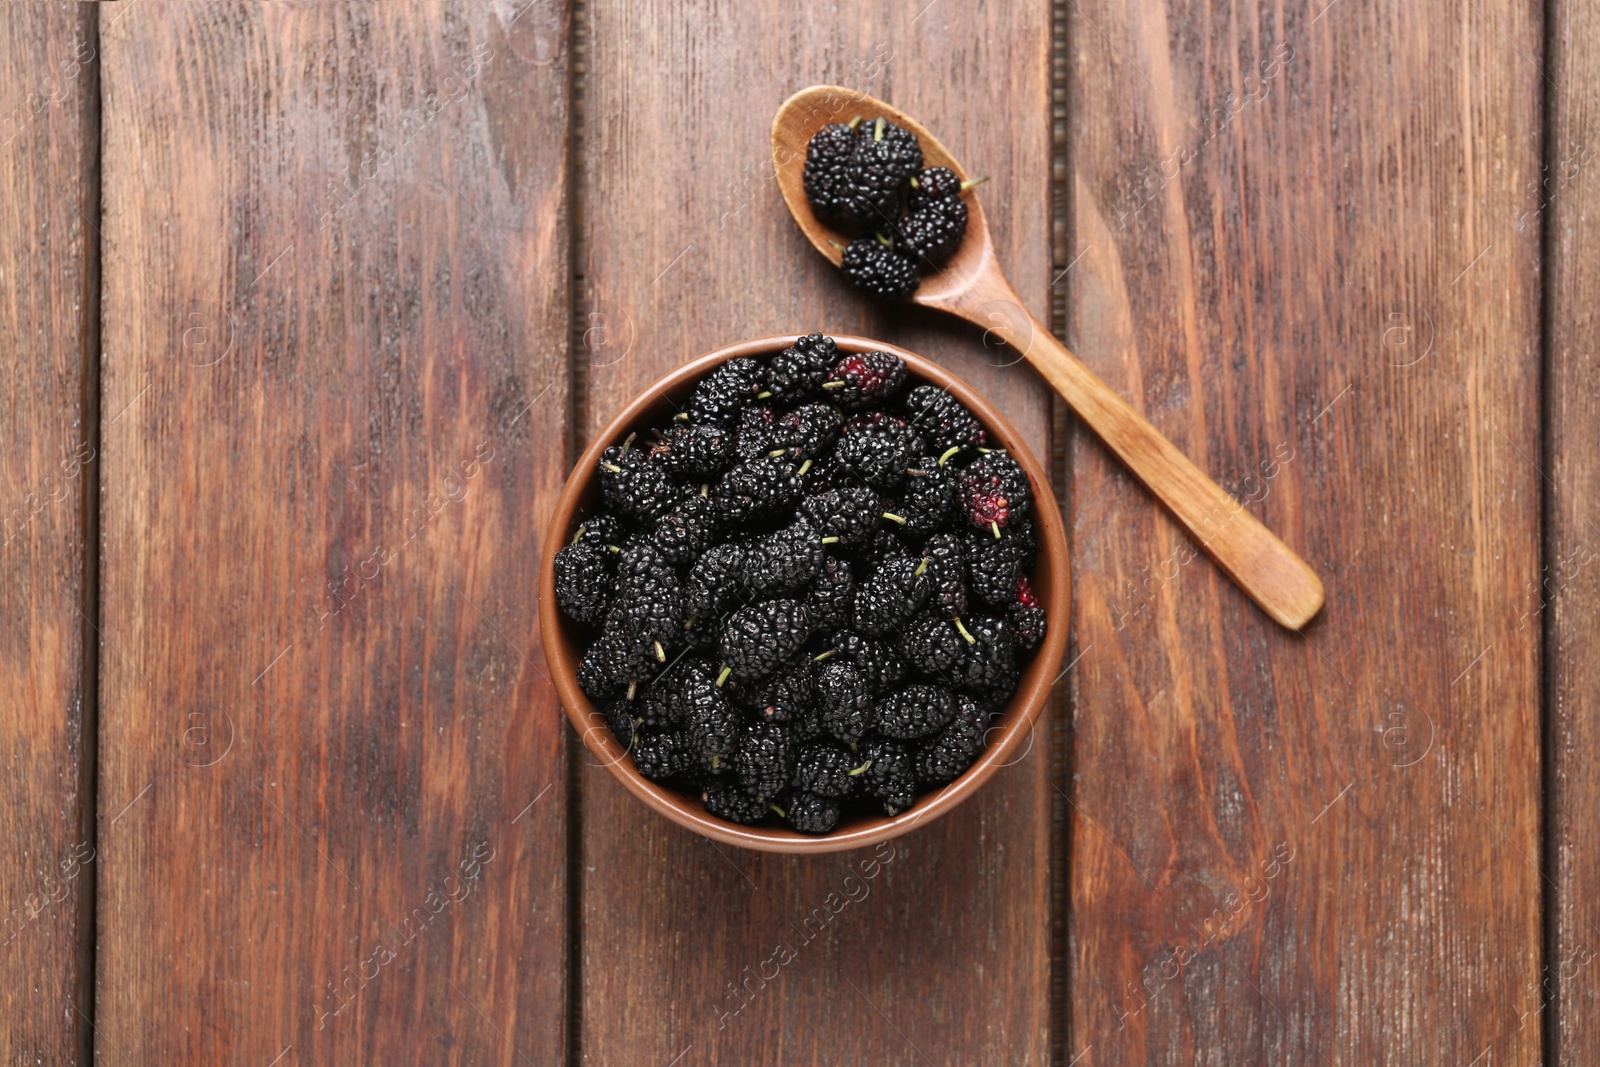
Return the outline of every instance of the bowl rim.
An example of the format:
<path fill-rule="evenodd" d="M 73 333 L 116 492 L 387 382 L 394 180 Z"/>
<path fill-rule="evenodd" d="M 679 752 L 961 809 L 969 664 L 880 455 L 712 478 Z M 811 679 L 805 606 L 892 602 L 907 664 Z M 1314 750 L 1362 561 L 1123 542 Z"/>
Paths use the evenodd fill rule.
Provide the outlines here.
<path fill-rule="evenodd" d="M 554 551 L 568 543 L 583 499 L 597 490 L 595 472 L 602 451 L 630 431 L 649 424 L 651 411 L 665 404 L 676 406 L 673 397 L 716 366 L 735 358 L 769 356 L 791 346 L 802 334 L 788 334 L 751 339 L 731 344 L 689 361 L 636 394 L 592 439 L 570 471 L 552 513 L 541 551 L 538 603 L 542 647 L 549 675 L 568 719 L 585 746 L 626 789 L 648 807 L 685 828 L 718 842 L 760 851 L 795 854 L 823 854 L 861 848 L 889 840 L 943 816 L 978 791 L 1033 732 L 1050 697 L 1065 651 L 1070 607 L 1071 573 L 1064 525 L 1046 470 L 1012 424 L 977 389 L 932 361 L 891 344 L 853 335 L 831 335 L 842 354 L 882 351 L 904 359 L 910 377 L 945 388 L 963 402 L 1000 446 L 1012 455 L 1030 478 L 1037 545 L 1033 576 L 1047 571 L 1048 583 L 1033 583 L 1050 623 L 1045 638 L 1023 672 L 1016 691 L 999 718 L 990 726 L 984 751 L 962 775 L 938 789 L 923 794 L 912 807 L 896 816 L 861 817 L 848 829 L 810 836 L 784 827 L 744 826 L 713 817 L 691 796 L 653 783 L 638 772 L 576 680 L 579 653 L 555 600 Z"/>

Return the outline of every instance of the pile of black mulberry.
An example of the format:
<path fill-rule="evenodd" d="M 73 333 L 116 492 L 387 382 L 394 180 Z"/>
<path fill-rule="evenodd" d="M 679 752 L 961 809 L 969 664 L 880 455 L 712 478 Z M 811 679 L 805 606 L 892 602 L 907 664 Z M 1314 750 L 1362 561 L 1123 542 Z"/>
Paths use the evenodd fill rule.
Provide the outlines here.
<path fill-rule="evenodd" d="M 960 194 L 969 185 L 946 167 L 924 168 L 920 142 L 914 134 L 882 118 L 826 125 L 810 140 L 803 172 L 804 191 L 819 220 L 856 237 L 843 251 L 841 267 L 851 284 L 878 297 L 907 298 L 917 290 L 923 270 L 933 269 L 955 252 L 965 234 L 969 211 Z"/>
<path fill-rule="evenodd" d="M 982 751 L 991 718 L 1004 709 L 1018 682 L 1019 660 L 1043 638 L 1047 621 L 1027 578 L 1035 547 L 1027 476 L 1007 452 L 989 449 L 979 421 L 950 393 L 926 383 L 907 390 L 904 361 L 879 351 L 841 355 L 831 338 L 812 333 L 769 360 L 732 359 L 697 383 L 684 409 L 668 424 L 605 449 L 597 470 L 606 510 L 587 518 L 553 561 L 561 609 L 590 633 L 578 678 L 643 776 L 694 790 L 712 815 L 746 825 L 778 817 L 800 831 L 825 834 L 850 808 L 896 814 L 913 805 L 919 788 L 956 779 Z"/>

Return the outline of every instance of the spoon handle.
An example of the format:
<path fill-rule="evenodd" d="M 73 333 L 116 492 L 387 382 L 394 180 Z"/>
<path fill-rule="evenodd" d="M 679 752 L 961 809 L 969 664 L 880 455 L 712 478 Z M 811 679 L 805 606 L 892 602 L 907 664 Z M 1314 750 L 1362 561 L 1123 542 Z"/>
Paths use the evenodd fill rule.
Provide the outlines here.
<path fill-rule="evenodd" d="M 1096 376 L 1028 312 L 1026 335 L 1011 318 L 998 316 L 984 323 L 1026 357 L 1067 403 L 1184 526 L 1203 549 L 1270 617 L 1287 628 L 1299 630 L 1313 618 L 1324 602 L 1323 584 L 1310 566 L 1194 464 L 1139 413 Z"/>

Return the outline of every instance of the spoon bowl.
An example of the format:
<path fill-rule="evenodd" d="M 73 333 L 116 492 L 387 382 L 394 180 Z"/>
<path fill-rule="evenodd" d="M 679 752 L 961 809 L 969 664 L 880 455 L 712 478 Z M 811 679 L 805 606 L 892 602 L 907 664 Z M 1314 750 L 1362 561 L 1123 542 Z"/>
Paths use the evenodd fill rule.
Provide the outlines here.
<path fill-rule="evenodd" d="M 1101 439 L 1186 528 L 1206 553 L 1274 620 L 1298 631 L 1316 615 L 1325 600 L 1322 584 L 1313 569 L 1202 471 L 1138 412 L 1080 362 L 1023 305 L 996 258 L 988 224 L 974 189 L 961 192 L 969 210 L 966 235 L 950 260 L 925 274 L 909 302 L 951 313 L 998 335 L 1023 355 Z M 801 90 L 785 101 L 775 117 L 771 134 L 774 169 L 782 196 L 805 236 L 836 267 L 851 236 L 834 229 L 817 217 L 804 193 L 803 174 L 810 139 L 831 122 L 883 118 L 915 134 L 921 143 L 925 166 L 945 166 L 967 182 L 969 174 L 927 128 L 901 111 L 866 94 L 838 86 L 820 85 Z"/>
<path fill-rule="evenodd" d="M 844 249 L 853 236 L 828 226 L 812 209 L 803 189 L 803 164 L 810 138 L 826 123 L 860 117 L 883 118 L 915 134 L 921 143 L 925 167 L 947 167 L 965 182 L 973 179 L 935 136 L 913 118 L 872 97 L 835 86 L 815 86 L 796 93 L 781 108 L 772 128 L 772 148 L 780 191 L 806 238 L 835 266 L 840 266 Z M 972 189 L 961 192 L 968 209 L 967 233 L 958 250 L 934 273 L 926 275 L 910 302 L 949 311 L 971 288 L 999 269 L 983 207 Z"/>

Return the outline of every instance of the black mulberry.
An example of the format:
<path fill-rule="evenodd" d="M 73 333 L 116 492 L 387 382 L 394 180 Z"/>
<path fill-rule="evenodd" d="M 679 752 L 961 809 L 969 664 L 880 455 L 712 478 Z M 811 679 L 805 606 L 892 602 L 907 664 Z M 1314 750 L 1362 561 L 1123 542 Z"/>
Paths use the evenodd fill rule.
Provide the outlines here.
<path fill-rule="evenodd" d="M 809 143 L 802 178 L 807 197 L 818 217 L 830 225 L 848 232 L 884 225 L 883 219 L 893 220 L 899 213 L 900 181 L 894 172 L 859 159 L 861 141 L 855 129 L 846 124 L 832 124 L 818 131 Z"/>
<path fill-rule="evenodd" d="M 869 485 L 882 489 L 897 487 L 905 479 L 907 471 L 924 447 L 921 439 L 904 419 L 891 415 L 874 413 L 855 415 L 844 425 L 835 454 L 836 459 Z"/>
<path fill-rule="evenodd" d="M 872 695 L 861 672 L 849 660 L 831 657 L 819 664 L 816 679 L 816 702 L 821 711 L 823 726 L 836 740 L 849 744 L 859 741 L 871 724 Z"/>
<path fill-rule="evenodd" d="M 774 449 L 774 433 L 776 426 L 777 416 L 772 409 L 763 405 L 745 408 L 739 419 L 735 433 L 735 451 L 740 461 L 746 461 L 766 454 Z"/>
<path fill-rule="evenodd" d="M 863 771 L 864 761 L 846 749 L 827 743 L 815 743 L 803 747 L 797 760 L 793 784 L 795 788 L 828 797 L 846 797 L 851 793 L 858 777 Z"/>
<path fill-rule="evenodd" d="M 902 656 L 886 642 L 867 637 L 848 630 L 834 632 L 827 638 L 826 645 L 853 664 L 860 673 L 870 692 L 875 695 L 896 686 L 906 675 L 906 663 Z"/>
<path fill-rule="evenodd" d="M 649 526 L 670 506 L 680 491 L 668 475 L 662 464 L 651 463 L 646 452 L 622 446 L 612 446 L 604 451 L 599 462 L 599 480 L 607 505 L 638 523 Z"/>
<path fill-rule="evenodd" d="M 951 448 L 975 448 L 985 444 L 987 436 L 978 420 L 951 394 L 942 388 L 929 384 L 921 384 L 909 390 L 903 402 L 908 419 L 932 449 L 938 451 L 941 461 Z"/>
<path fill-rule="evenodd" d="M 802 178 L 807 198 L 820 219 L 837 228 L 851 232 L 892 226 L 899 214 L 902 188 L 921 167 L 923 155 L 916 135 L 881 118 L 863 120 L 857 127 L 834 123 L 818 131 L 809 143 Z"/>
<path fill-rule="evenodd" d="M 621 525 L 615 517 L 608 514 L 599 514 L 585 519 L 580 525 L 573 539 L 573 543 L 587 542 L 590 546 L 597 549 L 602 546 L 612 551 L 613 555 L 619 551 L 625 539 L 625 535 Z"/>
<path fill-rule="evenodd" d="M 743 825 L 755 825 L 764 821 L 772 811 L 767 801 L 750 795 L 732 781 L 712 779 L 702 783 L 701 800 L 707 811 L 714 816 Z"/>
<path fill-rule="evenodd" d="M 969 641 L 968 652 L 962 662 L 963 684 L 971 689 L 986 690 L 995 688 L 1010 680 L 1014 668 L 1015 649 L 1009 626 L 1003 618 L 992 616 L 974 616 L 961 621 Z"/>
<path fill-rule="evenodd" d="M 766 383 L 766 366 L 757 360 L 749 358 L 735 358 L 724 363 L 699 382 L 691 394 L 687 408 L 688 421 L 693 424 L 706 423 L 729 429 L 736 427 L 740 416 L 747 407 L 755 404 Z"/>
<path fill-rule="evenodd" d="M 952 781 L 967 769 L 984 747 L 990 716 L 975 699 L 965 693 L 955 696 L 957 708 L 955 716 L 949 724 L 922 744 L 915 754 L 916 776 L 921 782 L 938 783 Z"/>
<path fill-rule="evenodd" d="M 927 562 L 926 572 L 930 593 L 929 606 L 933 613 L 941 618 L 947 619 L 964 614 L 968 606 L 966 589 L 967 573 L 965 542 L 955 534 L 946 532 L 932 535 L 924 542 L 923 557 Z"/>
<path fill-rule="evenodd" d="M 713 492 L 719 520 L 732 526 L 746 524 L 763 519 L 772 519 L 793 508 L 800 496 L 800 483 L 794 467 L 778 458 L 761 456 L 734 467 L 721 480 Z"/>
<path fill-rule="evenodd" d="M 709 499 L 695 490 L 682 495 L 657 521 L 655 529 L 655 541 L 668 561 L 679 566 L 691 564 L 711 545 L 716 533 L 716 510 Z"/>
<path fill-rule="evenodd" d="M 773 798 L 787 788 L 793 776 L 798 749 L 789 731 L 783 725 L 767 722 L 754 722 L 746 725 L 734 757 L 735 771 L 741 787 L 754 797 Z"/>
<path fill-rule="evenodd" d="M 851 625 L 854 604 L 855 584 L 851 566 L 847 560 L 831 555 L 824 558 L 815 582 L 807 593 L 806 602 L 810 615 L 813 630 L 827 630 Z"/>
<path fill-rule="evenodd" d="M 812 834 L 822 834 L 831 831 L 839 820 L 841 810 L 837 800 L 805 791 L 797 791 L 788 798 L 785 816 L 792 827 L 800 832 Z"/>
<path fill-rule="evenodd" d="M 785 664 L 764 678 L 751 683 L 730 683 L 726 686 L 734 700 L 760 718 L 778 723 L 801 719 L 813 704 L 815 693 L 815 665 L 811 655 L 801 650 Z"/>
<path fill-rule="evenodd" d="M 905 383 L 906 368 L 902 359 L 890 353 L 872 350 L 843 356 L 832 370 L 832 378 L 824 386 L 830 393 L 830 401 L 850 410 L 858 410 L 874 405 L 883 405 L 889 402 Z"/>
<path fill-rule="evenodd" d="M 953 684 L 965 675 L 962 666 L 968 645 L 953 621 L 924 615 L 911 621 L 899 634 L 899 646 L 909 664 L 918 671 Z"/>
<path fill-rule="evenodd" d="M 678 708 L 689 750 L 698 766 L 707 773 L 718 773 L 728 769 L 742 732 L 741 717 L 711 678 L 696 673 L 684 681 L 677 695 Z"/>
<path fill-rule="evenodd" d="M 895 815 L 908 808 L 914 803 L 916 782 L 914 756 L 904 744 L 890 740 L 874 740 L 863 747 L 862 754 L 870 764 L 861 777 L 861 790 L 879 801 L 890 815 Z"/>
<path fill-rule="evenodd" d="M 1032 650 L 1042 641 L 1047 632 L 1047 618 L 1026 574 L 1018 576 L 1016 601 L 1007 608 L 1007 616 L 1015 642 L 1023 650 Z"/>
<path fill-rule="evenodd" d="M 649 541 L 638 541 L 622 553 L 618 568 L 618 604 L 643 641 L 662 644 L 678 638 L 682 629 L 682 596 L 677 574 L 661 548 Z M 656 648 L 658 660 L 665 662 L 664 649 Z"/>
<path fill-rule="evenodd" d="M 944 262 L 958 249 L 966 232 L 968 220 L 967 204 L 957 196 L 931 202 L 898 222 L 895 235 L 895 246 L 914 262 L 931 266 Z"/>
<path fill-rule="evenodd" d="M 846 248 L 842 257 L 841 268 L 847 279 L 854 287 L 873 296 L 891 299 L 905 299 L 914 294 L 920 284 L 920 275 L 914 260 L 874 236 L 856 238 Z"/>
<path fill-rule="evenodd" d="M 1027 476 L 1013 458 L 1002 451 L 985 454 L 959 472 L 957 487 L 958 497 L 962 515 L 970 525 L 981 529 L 1000 530 L 1026 515 L 1030 497 Z"/>
<path fill-rule="evenodd" d="M 624 697 L 605 702 L 602 708 L 602 716 L 615 739 L 625 750 L 632 747 L 639 722 L 633 717 L 633 704 Z"/>
<path fill-rule="evenodd" d="M 938 166 L 924 169 L 912 179 L 908 207 L 913 213 L 938 201 L 959 196 L 962 184 L 961 178 L 949 168 Z"/>
<path fill-rule="evenodd" d="M 580 623 L 598 623 L 603 617 L 613 597 L 615 584 L 607 546 L 593 542 L 585 543 L 581 540 L 564 547 L 557 553 L 553 563 L 557 601 L 562 610 L 571 618 Z"/>
<path fill-rule="evenodd" d="M 698 621 L 719 614 L 734 604 L 740 595 L 745 563 L 745 551 L 742 544 L 730 542 L 712 546 L 695 562 L 684 586 L 684 610 Z"/>
<path fill-rule="evenodd" d="M 721 645 L 722 658 L 735 680 L 752 681 L 765 677 L 790 658 L 805 643 L 810 633 L 809 615 L 804 603 L 793 600 L 767 600 L 741 609 L 730 616 L 724 627 Z"/>
<path fill-rule="evenodd" d="M 715 479 L 737 462 L 734 431 L 711 424 L 678 424 L 666 435 L 665 442 L 653 447 L 668 471 L 674 476 L 690 484 L 698 484 Z"/>
<path fill-rule="evenodd" d="M 921 606 L 928 593 L 928 585 L 921 561 L 903 554 L 893 554 L 880 561 L 867 578 L 857 588 L 853 612 L 853 629 L 860 634 L 875 637 L 903 625 Z"/>
<path fill-rule="evenodd" d="M 801 502 L 800 509 L 811 525 L 823 536 L 844 547 L 851 547 L 864 541 L 882 525 L 883 506 L 876 491 L 866 487 L 830 489 L 808 496 Z"/>
<path fill-rule="evenodd" d="M 640 774 L 654 782 L 666 782 L 686 776 L 693 770 L 694 762 L 683 734 L 676 731 L 639 732 L 629 753 Z"/>
<path fill-rule="evenodd" d="M 780 450 L 783 456 L 798 465 L 808 460 L 814 461 L 829 453 L 838 439 L 843 420 L 837 409 L 828 404 L 817 402 L 803 405 L 777 419 L 770 435 L 770 442 L 774 450 Z"/>
<path fill-rule="evenodd" d="M 821 334 L 811 334 L 797 339 L 793 345 L 773 358 L 769 366 L 768 388 L 775 403 L 791 405 L 820 397 L 823 393 L 822 384 L 829 379 L 831 370 L 839 358 L 834 340 Z"/>
<path fill-rule="evenodd" d="M 966 556 L 970 591 L 983 601 L 997 607 L 1008 605 L 1012 601 L 1021 567 L 1029 551 L 1026 541 L 1009 531 L 996 540 L 990 533 L 972 531 L 966 539 Z"/>
<path fill-rule="evenodd" d="M 873 710 L 874 724 L 881 734 L 900 740 L 912 740 L 925 737 L 944 728 L 953 719 L 956 709 L 954 698 L 949 689 L 927 684 L 913 684 L 878 701 Z"/>
<path fill-rule="evenodd" d="M 955 483 L 950 471 L 937 465 L 937 457 L 926 455 L 911 462 L 905 472 L 897 513 L 904 519 L 907 531 L 917 536 L 926 537 L 946 527 L 950 523 L 955 497 Z"/>
<path fill-rule="evenodd" d="M 775 532 L 748 542 L 745 548 L 745 584 L 752 592 L 763 595 L 791 592 L 810 584 L 816 577 L 822 565 L 824 552 L 821 535 L 803 518 Z"/>

